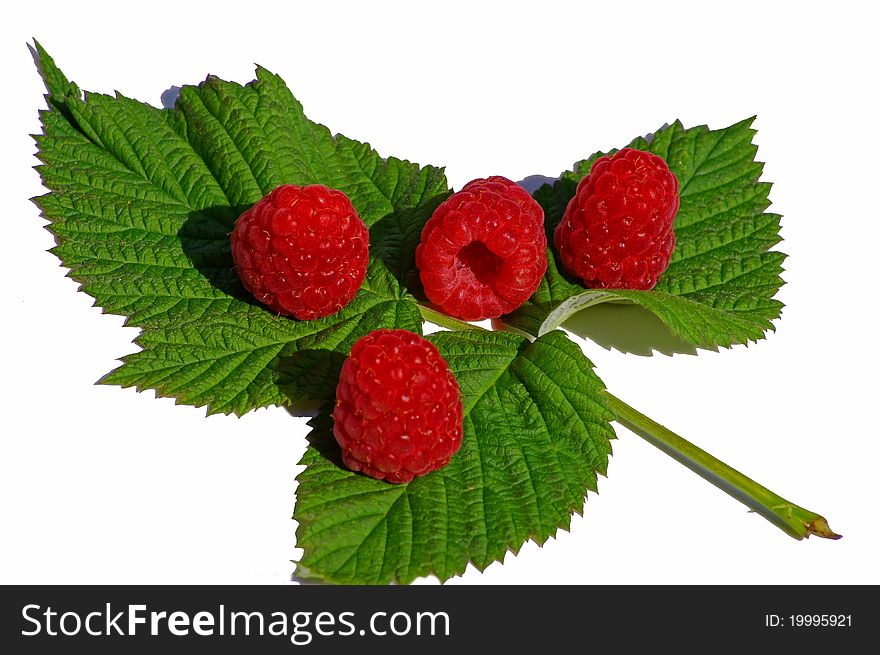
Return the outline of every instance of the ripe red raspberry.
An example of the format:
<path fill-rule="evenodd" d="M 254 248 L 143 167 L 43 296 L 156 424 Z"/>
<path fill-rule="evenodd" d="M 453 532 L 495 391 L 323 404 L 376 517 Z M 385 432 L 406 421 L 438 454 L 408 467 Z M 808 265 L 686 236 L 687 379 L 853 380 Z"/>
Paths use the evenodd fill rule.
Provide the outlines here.
<path fill-rule="evenodd" d="M 416 252 L 417 265 L 426 296 L 446 314 L 465 320 L 479 320 L 496 317 L 515 310 L 535 292 L 546 269 L 546 239 L 543 223 L 543 209 L 525 190 L 506 178 L 494 176 L 487 179 L 473 180 L 439 206 L 425 225 Z"/>
<path fill-rule="evenodd" d="M 663 159 L 647 152 L 626 148 L 611 156 L 604 156 L 594 162 L 588 175 L 581 180 L 554 234 L 554 242 L 565 269 L 582 280 L 587 287 L 602 288 L 652 289 L 668 266 L 675 243 L 673 221 L 679 206 L 678 181 Z"/>
<path fill-rule="evenodd" d="M 353 300 L 365 277 L 368 263 L 369 232 L 344 192 L 321 185 L 298 186 L 280 185 L 240 216 L 231 235 L 233 260 L 244 287 L 262 303 L 279 314 L 292 315 L 299 319 L 309 320 L 333 314 Z"/>
<path fill-rule="evenodd" d="M 461 446 L 463 413 L 459 386 L 446 362 L 432 343 L 409 331 L 380 329 L 367 334 L 356 342 L 342 368 L 338 385 L 334 413 L 334 435 L 342 450 L 343 462 L 351 469 L 388 482 L 401 483 L 445 466 Z"/>

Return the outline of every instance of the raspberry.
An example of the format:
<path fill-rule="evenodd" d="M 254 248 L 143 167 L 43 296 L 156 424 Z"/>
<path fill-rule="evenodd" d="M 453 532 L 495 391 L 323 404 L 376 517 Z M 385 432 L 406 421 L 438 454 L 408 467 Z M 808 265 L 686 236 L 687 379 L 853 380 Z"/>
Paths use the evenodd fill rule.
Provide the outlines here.
<path fill-rule="evenodd" d="M 309 320 L 333 314 L 349 303 L 356 294 L 365 277 L 368 263 L 369 232 L 344 192 L 321 185 L 298 186 L 281 184 L 238 218 L 231 236 L 233 260 L 244 287 L 262 303 L 279 314 L 292 315 L 299 319 Z"/>
<path fill-rule="evenodd" d="M 380 329 L 367 334 L 355 343 L 341 371 L 333 414 L 335 438 L 341 447 L 343 460 L 347 468 L 387 482 L 402 483 L 446 465 L 461 445 L 463 413 L 459 386 L 446 362 L 432 343 L 409 331 Z"/>
<path fill-rule="evenodd" d="M 554 234 L 554 242 L 565 269 L 582 280 L 588 288 L 622 288 L 648 290 L 655 286 L 659 277 L 667 268 L 675 243 L 673 222 L 679 207 L 678 181 L 663 159 L 647 152 L 626 148 L 611 156 L 604 156 L 594 162 L 588 175 L 581 180 Z"/>
<path fill-rule="evenodd" d="M 426 296 L 446 314 L 465 320 L 479 320 L 496 317 L 515 310 L 535 292 L 546 269 L 546 239 L 543 223 L 543 210 L 525 190 L 506 178 L 494 176 L 487 179 L 473 180 L 439 206 L 425 225 L 416 252 L 416 262 Z"/>

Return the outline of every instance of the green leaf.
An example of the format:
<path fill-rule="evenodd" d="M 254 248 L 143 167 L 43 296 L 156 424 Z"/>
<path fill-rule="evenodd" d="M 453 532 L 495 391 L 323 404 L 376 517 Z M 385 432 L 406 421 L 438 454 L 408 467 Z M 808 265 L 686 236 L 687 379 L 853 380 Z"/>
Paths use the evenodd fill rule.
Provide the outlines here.
<path fill-rule="evenodd" d="M 704 126 L 686 129 L 678 122 L 655 133 L 650 140 L 638 138 L 628 146 L 650 151 L 664 158 L 679 180 L 681 207 L 675 221 L 676 246 L 669 267 L 651 292 L 627 290 L 587 290 L 562 273 L 559 261 L 551 258 L 543 283 L 527 304 L 504 320 L 536 336 L 552 329 L 584 308 L 600 302 L 629 302 L 641 305 L 661 318 L 674 334 L 698 346 L 708 348 L 757 341 L 773 328 L 772 320 L 778 318 L 783 304 L 773 298 L 783 282 L 780 276 L 785 255 L 770 249 L 779 242 L 779 215 L 768 213 L 770 184 L 759 180 L 764 165 L 754 160 L 758 148 L 752 143 L 755 132 L 750 118 L 722 130 L 710 130 Z M 533 194 L 545 209 L 547 231 L 551 236 L 578 184 L 600 153 L 596 153 L 561 176 L 553 185 L 544 185 Z"/>
<path fill-rule="evenodd" d="M 37 137 L 42 180 L 51 193 L 36 199 L 58 241 L 54 252 L 104 311 L 127 316 L 127 323 L 143 330 L 137 342 L 143 349 L 106 377 L 104 382 L 154 389 L 183 403 L 209 407 L 209 412 L 243 413 L 254 407 L 285 403 L 301 396 L 325 395 L 338 358 L 321 359 L 326 373 L 312 376 L 315 350 L 346 353 L 356 338 L 378 327 L 401 327 L 420 332 L 421 320 L 413 300 L 395 280 L 412 278 L 414 251 L 422 224 L 448 192 L 443 170 L 391 158 L 384 159 L 367 145 L 337 135 L 309 120 L 281 79 L 260 67 L 255 81 L 245 86 L 210 78 L 198 87 L 184 87 L 174 110 L 161 110 L 119 95 L 81 94 L 37 43 L 35 57 L 47 87 L 50 110 L 42 112 L 43 134 Z M 231 260 L 228 233 L 242 211 L 280 183 L 322 183 L 345 191 L 370 228 L 374 257 L 362 290 L 344 311 L 325 319 L 303 322 L 276 316 L 254 302 L 240 285 Z"/>
<path fill-rule="evenodd" d="M 433 574 L 444 580 L 463 572 L 470 561 L 480 570 L 503 557 L 507 550 L 515 552 L 530 538 L 541 545 L 561 528 L 568 529 L 572 512 L 581 512 L 587 490 L 597 491 L 597 473 L 605 474 L 613 431 L 603 385 L 578 347 L 556 330 L 533 342 L 508 333 L 467 330 L 438 333 L 430 336 L 449 363 L 461 387 L 465 412 L 463 446 L 447 466 L 404 485 L 391 484 L 348 471 L 341 463 L 338 447 L 331 434 L 331 420 L 326 413 L 313 420 L 309 447 L 301 463 L 306 469 L 298 476 L 297 503 L 294 517 L 298 522 L 297 543 L 304 551 L 298 574 L 341 583 L 375 584 L 412 581 L 415 577 Z"/>

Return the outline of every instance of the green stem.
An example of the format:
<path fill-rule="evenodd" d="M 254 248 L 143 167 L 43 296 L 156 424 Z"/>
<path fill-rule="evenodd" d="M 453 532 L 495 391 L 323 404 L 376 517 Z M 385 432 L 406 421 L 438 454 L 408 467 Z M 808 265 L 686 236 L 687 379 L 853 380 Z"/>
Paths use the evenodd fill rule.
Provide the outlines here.
<path fill-rule="evenodd" d="M 841 536 L 835 534 L 822 516 L 791 503 L 633 408 L 621 400 L 606 392 L 607 396 L 619 422 L 676 460 L 771 522 L 794 538 L 801 539 L 813 535 L 837 540 Z"/>
<path fill-rule="evenodd" d="M 796 539 L 802 539 L 812 535 L 838 540 L 841 536 L 833 532 L 824 517 L 791 503 L 635 409 L 606 391 L 610 406 L 620 423 L 671 457 L 745 505 Z M 419 304 L 421 315 L 426 320 L 451 330 L 478 329 L 484 328 L 451 317 Z"/>
<path fill-rule="evenodd" d="M 444 314 L 419 303 L 418 307 L 423 319 L 440 326 L 445 327 L 451 330 L 478 329 L 485 329 L 480 326 L 471 324 Z"/>

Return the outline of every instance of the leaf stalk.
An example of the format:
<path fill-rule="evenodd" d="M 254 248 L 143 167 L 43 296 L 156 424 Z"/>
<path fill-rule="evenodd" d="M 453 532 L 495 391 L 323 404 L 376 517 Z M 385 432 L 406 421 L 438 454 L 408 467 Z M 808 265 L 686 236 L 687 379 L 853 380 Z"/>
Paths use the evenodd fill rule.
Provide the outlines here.
<path fill-rule="evenodd" d="M 418 302 L 419 310 L 423 319 L 442 327 L 445 327 L 451 330 L 480 329 L 485 329 L 480 326 L 473 324 L 467 322 L 447 315 L 430 308 Z"/>
<path fill-rule="evenodd" d="M 612 410 L 617 416 L 618 422 L 697 474 L 769 521 L 794 538 L 799 540 L 813 535 L 837 540 L 841 536 L 831 530 L 825 518 L 818 514 L 794 504 L 751 479 L 632 407 L 612 394 L 605 392 Z"/>

